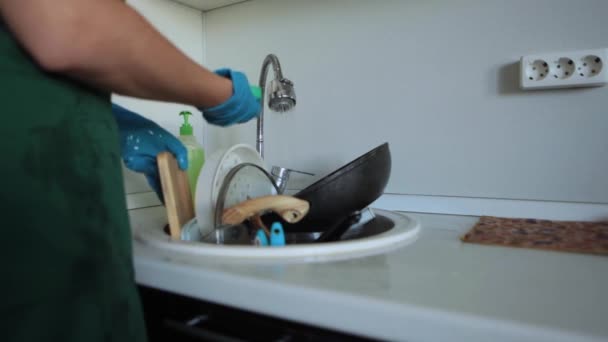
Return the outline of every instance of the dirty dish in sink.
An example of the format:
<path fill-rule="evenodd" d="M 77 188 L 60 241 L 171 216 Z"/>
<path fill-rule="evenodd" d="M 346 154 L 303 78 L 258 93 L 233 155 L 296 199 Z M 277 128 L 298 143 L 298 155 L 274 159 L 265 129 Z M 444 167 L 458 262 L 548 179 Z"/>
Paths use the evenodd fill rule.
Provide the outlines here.
<path fill-rule="evenodd" d="M 249 163 L 242 163 L 232 168 L 225 176 L 217 195 L 214 217 L 214 228 L 223 224 L 222 219 L 225 209 L 233 207 L 252 199 L 266 196 L 278 194 L 278 189 L 273 179 L 269 173 L 257 164 Z"/>
<path fill-rule="evenodd" d="M 229 171 L 225 178 L 217 198 L 214 223 L 216 227 L 226 224 L 237 224 L 260 215 L 271 210 L 278 214 L 286 221 L 292 223 L 300 221 L 309 211 L 309 203 L 303 200 L 284 195 L 277 195 L 278 188 L 269 173 L 257 165 L 249 163 L 244 163 L 236 166 Z"/>
<path fill-rule="evenodd" d="M 263 216 L 264 222 L 271 223 L 280 220 L 286 232 L 313 232 L 324 231 L 343 221 L 352 214 L 365 208 L 375 201 L 383 192 L 389 180 L 391 171 L 391 157 L 388 143 L 384 143 L 329 174 L 313 184 L 295 194 L 294 197 L 302 199 L 310 203 L 311 208 L 307 216 L 300 222 L 293 224 L 283 221 L 278 215 L 268 214 Z"/>
<path fill-rule="evenodd" d="M 202 236 L 214 230 L 215 224 L 214 219 L 216 204 L 219 192 L 225 178 L 229 171 L 239 164 L 248 163 L 256 165 L 265 170 L 265 163 L 255 149 L 245 144 L 239 144 L 215 152 L 209 157 L 200 174 L 197 183 L 195 197 L 195 212 Z"/>

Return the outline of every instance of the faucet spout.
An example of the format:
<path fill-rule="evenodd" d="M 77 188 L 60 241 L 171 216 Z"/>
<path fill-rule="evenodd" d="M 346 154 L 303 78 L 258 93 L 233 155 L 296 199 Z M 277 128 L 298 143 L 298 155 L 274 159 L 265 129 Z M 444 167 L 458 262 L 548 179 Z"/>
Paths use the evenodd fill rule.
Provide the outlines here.
<path fill-rule="evenodd" d="M 261 110 L 257 120 L 257 130 L 256 149 L 262 158 L 264 158 L 264 102 L 266 90 L 266 84 L 268 67 L 272 65 L 275 77 L 271 82 L 269 89 L 270 91 L 268 102 L 269 109 L 278 112 L 285 112 L 291 110 L 296 105 L 296 97 L 292 82 L 288 79 L 284 78 L 279 60 L 274 54 L 268 54 L 264 60 L 262 66 L 259 83 L 262 92 L 261 101 Z"/>

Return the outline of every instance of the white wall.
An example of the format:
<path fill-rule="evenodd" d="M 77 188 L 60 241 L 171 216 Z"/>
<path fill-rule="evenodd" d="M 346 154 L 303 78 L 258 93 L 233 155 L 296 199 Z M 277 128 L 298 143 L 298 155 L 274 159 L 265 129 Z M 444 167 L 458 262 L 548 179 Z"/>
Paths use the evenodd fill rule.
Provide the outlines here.
<path fill-rule="evenodd" d="M 545 51 L 608 47 L 608 1 L 602 0 L 421 1 L 339 1 L 255 0 L 205 13 L 205 64 L 213 68 L 227 66 L 245 71 L 253 83 L 257 82 L 261 62 L 268 52 L 276 53 L 282 62 L 285 75 L 295 83 L 298 99 L 296 111 L 283 116 L 272 113 L 266 116 L 266 155 L 268 163 L 321 173 L 330 171 L 383 142 L 390 142 L 393 159 L 392 177 L 387 189 L 389 193 L 608 203 L 608 88 L 522 92 L 517 88 L 518 58 L 522 55 Z M 208 146 L 212 149 L 240 142 L 254 144 L 255 122 L 229 129 L 210 128 Z"/>
<path fill-rule="evenodd" d="M 126 1 L 148 20 L 157 29 L 186 54 L 195 61 L 201 63 L 203 54 L 203 35 L 202 12 L 168 0 L 131 0 Z M 179 135 L 179 127 L 183 120 L 178 114 L 184 110 L 189 110 L 194 114 L 191 119 L 198 140 L 202 145 L 202 116 L 196 109 L 185 105 L 143 100 L 119 96 L 113 96 L 113 101 L 125 107 L 151 119 L 175 135 Z M 146 192 L 151 191 L 143 175 L 135 173 L 123 167 L 126 191 L 128 194 Z M 155 195 L 150 198 L 155 199 Z"/>

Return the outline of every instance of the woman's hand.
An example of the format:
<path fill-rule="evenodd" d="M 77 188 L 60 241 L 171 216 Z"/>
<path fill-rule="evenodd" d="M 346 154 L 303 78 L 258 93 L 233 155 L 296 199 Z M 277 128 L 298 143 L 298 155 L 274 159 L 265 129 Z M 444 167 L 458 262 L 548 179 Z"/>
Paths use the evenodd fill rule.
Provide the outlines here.
<path fill-rule="evenodd" d="M 115 104 L 112 104 L 112 109 L 119 127 L 122 158 L 126 167 L 134 171 L 145 174 L 149 184 L 156 193 L 161 201 L 164 202 L 156 158 L 160 152 L 169 151 L 174 155 L 178 162 L 179 167 L 183 170 L 188 169 L 187 149 L 177 138 L 154 122 Z"/>
<path fill-rule="evenodd" d="M 254 96 L 252 92 L 247 78 L 243 73 L 227 69 L 220 69 L 215 72 L 218 75 L 231 80 L 233 89 L 231 97 L 226 101 L 216 106 L 209 108 L 200 108 L 206 121 L 212 124 L 222 126 L 227 126 L 239 123 L 244 123 L 258 116 L 261 110 L 261 104 Z"/>

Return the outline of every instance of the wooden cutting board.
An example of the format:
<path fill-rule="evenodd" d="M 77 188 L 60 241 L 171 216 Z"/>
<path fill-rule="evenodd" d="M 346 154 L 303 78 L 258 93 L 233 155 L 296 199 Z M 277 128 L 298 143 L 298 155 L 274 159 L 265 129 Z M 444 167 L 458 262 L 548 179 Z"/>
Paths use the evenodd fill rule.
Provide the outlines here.
<path fill-rule="evenodd" d="M 181 228 L 188 222 L 195 217 L 193 202 L 188 180 L 187 173 L 179 168 L 176 160 L 172 154 L 168 152 L 162 152 L 157 157 L 157 161 L 164 199 L 164 202 L 167 212 L 169 227 L 171 238 L 177 240 L 181 239 Z"/>
<path fill-rule="evenodd" d="M 465 242 L 513 247 L 543 249 L 559 251 L 608 255 L 608 221 L 596 222 L 562 221 L 541 220 L 537 219 L 505 218 L 485 216 L 480 218 L 474 227 L 460 239 Z"/>

